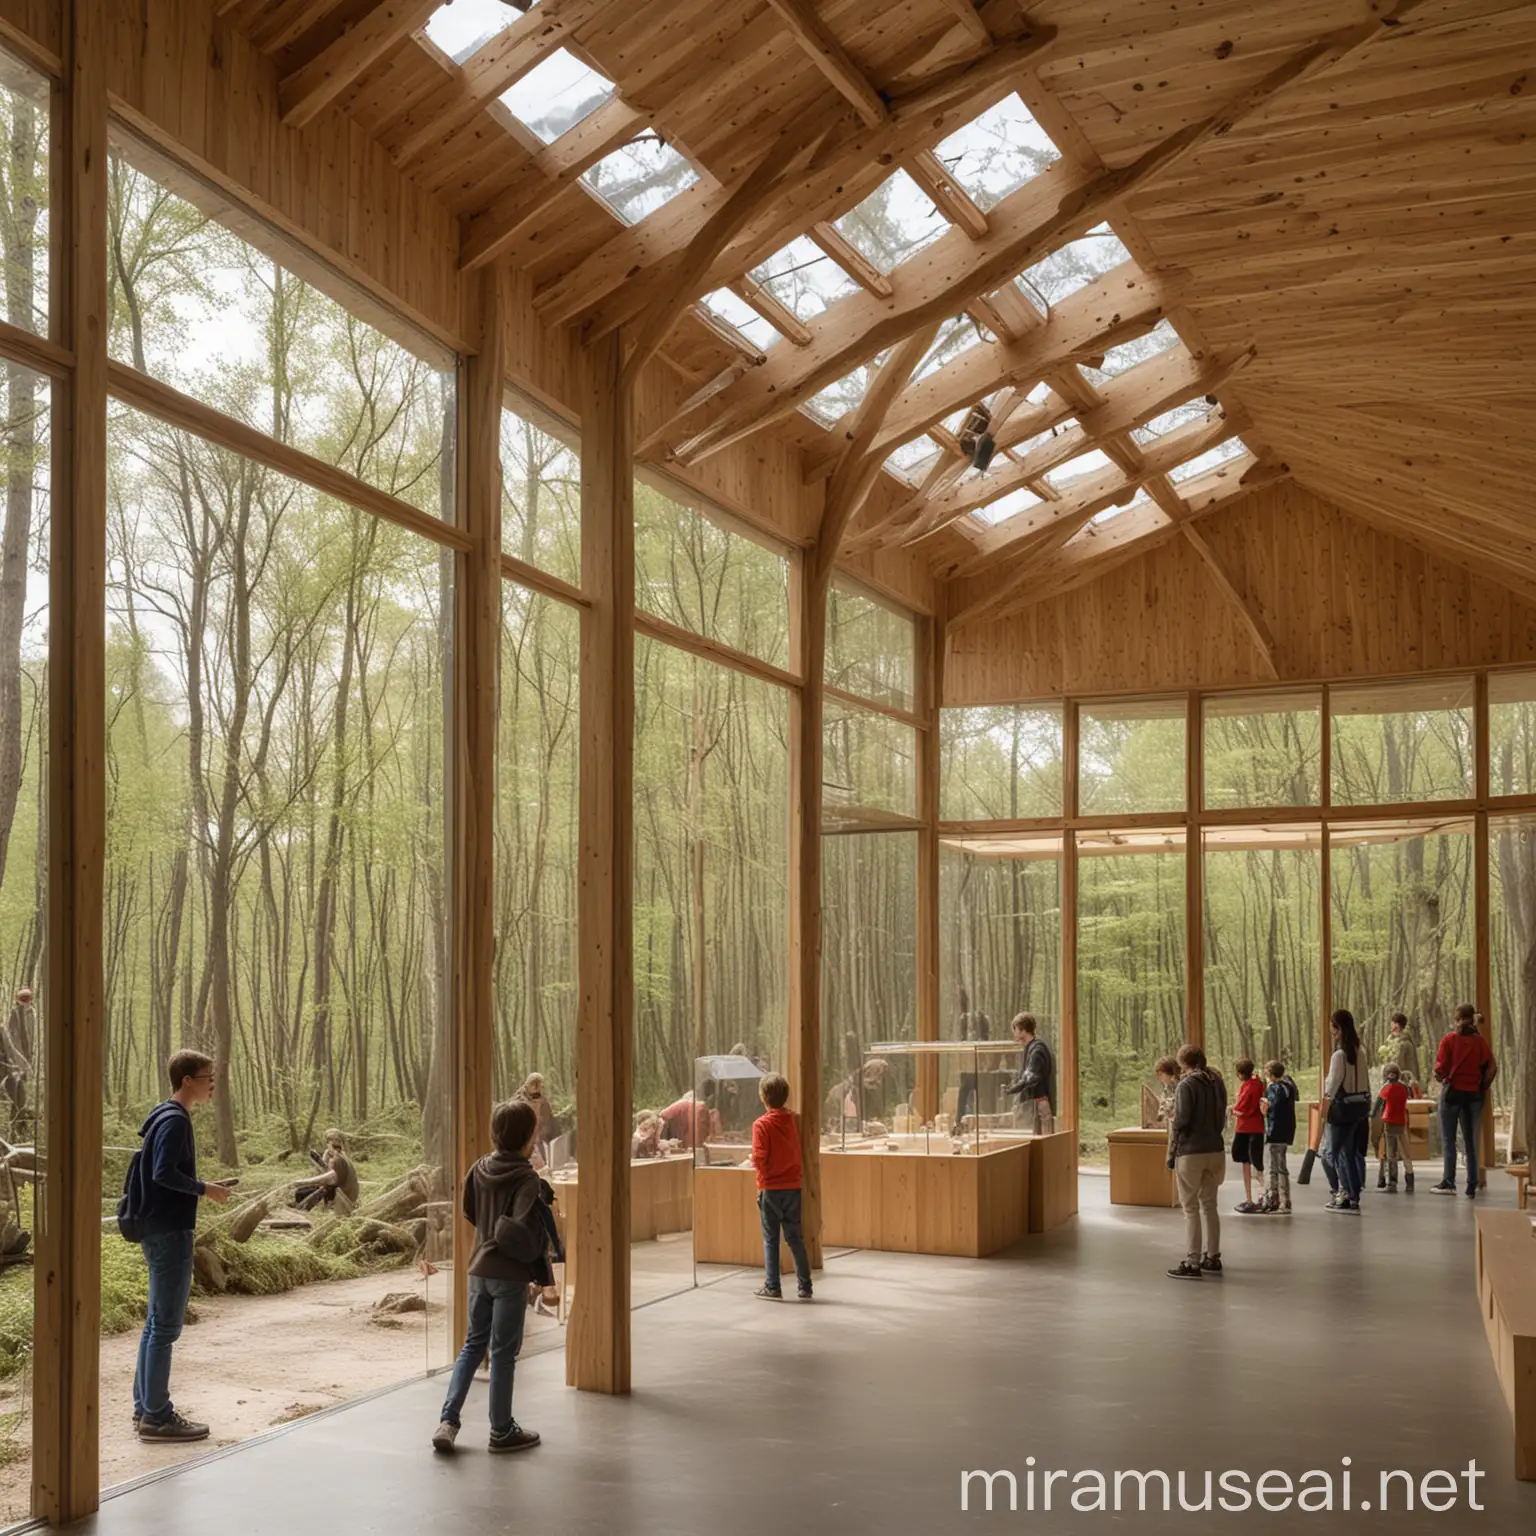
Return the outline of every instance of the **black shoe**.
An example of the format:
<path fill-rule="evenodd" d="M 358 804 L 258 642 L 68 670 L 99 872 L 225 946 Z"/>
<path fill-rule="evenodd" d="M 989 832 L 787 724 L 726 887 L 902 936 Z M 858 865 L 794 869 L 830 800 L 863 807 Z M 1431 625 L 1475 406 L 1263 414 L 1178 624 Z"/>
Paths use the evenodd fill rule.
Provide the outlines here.
<path fill-rule="evenodd" d="M 1243 1214 L 1250 1214 L 1259 1213 L 1263 1208 L 1251 1201 L 1246 1200 L 1235 1205 L 1235 1212 Z"/>
<path fill-rule="evenodd" d="M 1166 1271 L 1170 1278 L 1199 1280 L 1203 1277 L 1201 1266 L 1183 1261 Z"/>
<path fill-rule="evenodd" d="M 166 1420 L 158 1422 L 141 1419 L 136 1430 L 140 1440 L 178 1443 L 199 1441 L 208 1438 L 210 1431 L 208 1425 L 189 1420 L 174 1410 Z"/>
<path fill-rule="evenodd" d="M 490 1453 L 509 1453 L 534 1447 L 540 1443 L 540 1435 L 536 1432 L 522 1428 L 514 1420 L 509 1431 L 505 1435 L 499 1436 L 493 1433 L 489 1438 L 487 1448 Z"/>
<path fill-rule="evenodd" d="M 1457 1192 L 1454 1183 L 1443 1181 L 1433 1186 L 1431 1192 L 1439 1194 L 1448 1194 L 1453 1195 Z"/>
<path fill-rule="evenodd" d="M 1390 1193 L 1397 1193 L 1399 1187 L 1397 1181 L 1391 1181 L 1386 1187 L 1386 1191 Z"/>
<path fill-rule="evenodd" d="M 1204 1273 L 1219 1276 L 1224 1273 L 1221 1257 L 1207 1255 L 1202 1258 L 1199 1268 Z"/>
<path fill-rule="evenodd" d="M 797 1288 L 797 1300 L 808 1302 L 814 1300 L 814 1292 L 812 1286 L 805 1286 Z"/>
<path fill-rule="evenodd" d="M 770 1287 L 765 1284 L 757 1289 L 753 1294 L 760 1299 L 775 1301 L 783 1301 L 782 1290 Z"/>
<path fill-rule="evenodd" d="M 1377 1187 L 1379 1190 L 1388 1188 L 1385 1171 L 1379 1168 L 1378 1175 L 1378 1180 Z"/>
<path fill-rule="evenodd" d="M 1471 1187 L 1465 1191 L 1467 1199 L 1475 1199 L 1477 1195 L 1477 1191 L 1475 1187 Z"/>
<path fill-rule="evenodd" d="M 1415 1187 L 1415 1177 L 1414 1173 L 1410 1171 L 1405 1174 L 1404 1179 L 1404 1187 L 1406 1193 L 1414 1193 Z"/>

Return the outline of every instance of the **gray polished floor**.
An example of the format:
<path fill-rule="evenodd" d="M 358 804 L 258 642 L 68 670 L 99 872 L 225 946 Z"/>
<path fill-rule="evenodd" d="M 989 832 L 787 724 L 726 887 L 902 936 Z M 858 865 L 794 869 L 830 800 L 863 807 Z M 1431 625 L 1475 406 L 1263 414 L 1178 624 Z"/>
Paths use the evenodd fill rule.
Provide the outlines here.
<path fill-rule="evenodd" d="M 1084 1176 L 1082 1217 L 1065 1228 L 980 1263 L 860 1252 L 831 1261 L 811 1307 L 754 1301 L 752 1276 L 732 1276 L 636 1313 L 634 1396 L 614 1401 L 565 1390 L 559 1355 L 537 1355 L 518 1374 L 516 1413 L 545 1443 L 514 1458 L 483 1453 L 483 1384 L 472 1395 L 460 1454 L 436 1459 L 427 1448 L 444 1384 L 421 1381 L 107 1499 L 99 1516 L 75 1528 L 102 1536 L 330 1536 L 436 1530 L 576 1536 L 783 1536 L 787 1533 L 956 1532 L 982 1526 L 1056 1532 L 1187 1529 L 1465 1531 L 1507 1536 L 1536 1533 L 1536 1486 L 1512 1480 L 1510 1425 L 1490 1363 L 1473 1290 L 1472 1204 L 1463 1199 L 1371 1195 L 1361 1218 L 1326 1215 L 1315 1187 L 1293 1218 L 1230 1218 L 1224 1280 L 1177 1283 L 1163 1277 L 1180 1244 L 1177 1213 L 1109 1208 L 1105 1180 Z M 1335 1513 L 1178 1512 L 1178 1470 L 1198 1504 L 1206 1470 L 1333 1474 Z M 1026 1511 L 1028 1457 L 1037 1468 L 1109 1473 L 1130 1469 L 1171 1473 L 1175 1511 L 1163 1514 L 1158 1482 L 1149 1483 L 1150 1512 L 1136 1513 L 1137 1484 L 1121 1482 L 1124 1513 L 1072 1513 L 1073 1486 L 1091 1503 L 1093 1479 L 1055 1483 L 1053 1513 Z M 1382 1468 L 1457 1474 L 1460 1497 L 1453 1513 L 1369 1514 Z M 961 1472 L 975 1468 L 1016 1473 L 1020 1504 L 1011 1515 L 999 1480 L 997 1513 L 960 1509 Z M 1470 1459 L 1487 1475 L 1474 1485 L 1482 1513 L 1466 1510 Z M 1353 1511 L 1341 1510 L 1343 1456 L 1351 1457 Z M 1489 1195 L 1510 1205 L 1509 1181 L 1500 1174 Z"/>

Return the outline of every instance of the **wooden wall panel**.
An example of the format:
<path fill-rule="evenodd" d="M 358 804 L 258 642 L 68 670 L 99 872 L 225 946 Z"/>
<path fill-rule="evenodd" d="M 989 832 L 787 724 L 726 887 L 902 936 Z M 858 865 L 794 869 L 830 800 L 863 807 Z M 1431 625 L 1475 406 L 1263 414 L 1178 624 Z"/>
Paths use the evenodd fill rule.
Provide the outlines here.
<path fill-rule="evenodd" d="M 1232 576 L 1255 598 L 1274 637 L 1281 680 L 1374 676 L 1536 660 L 1536 605 L 1453 564 L 1359 520 L 1301 486 L 1284 481 L 1200 527 Z M 1060 694 L 1264 684 L 1270 680 L 1250 633 L 1193 548 L 1180 536 L 1109 572 L 1100 580 L 994 623 L 953 630 L 945 673 L 945 704 L 982 703 Z"/>

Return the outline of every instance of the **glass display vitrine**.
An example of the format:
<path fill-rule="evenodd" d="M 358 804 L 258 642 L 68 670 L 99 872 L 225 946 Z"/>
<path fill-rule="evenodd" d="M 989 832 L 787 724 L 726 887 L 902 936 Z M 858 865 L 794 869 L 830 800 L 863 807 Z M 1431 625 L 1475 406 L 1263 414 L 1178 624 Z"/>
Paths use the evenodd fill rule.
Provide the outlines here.
<path fill-rule="evenodd" d="M 695 1133 L 691 1138 L 696 1168 L 749 1165 L 753 1123 L 765 1110 L 759 1089 L 762 1078 L 773 1070 L 766 1061 L 740 1053 L 696 1057 L 693 1095 Z"/>
<path fill-rule="evenodd" d="M 1015 1098 L 1004 1090 L 1017 1078 L 1022 1049 L 1013 1041 L 875 1043 L 867 1048 L 859 1072 L 834 1084 L 823 1103 L 822 1150 L 827 1153 L 891 1153 L 917 1155 L 974 1155 L 1027 1138 Z"/>

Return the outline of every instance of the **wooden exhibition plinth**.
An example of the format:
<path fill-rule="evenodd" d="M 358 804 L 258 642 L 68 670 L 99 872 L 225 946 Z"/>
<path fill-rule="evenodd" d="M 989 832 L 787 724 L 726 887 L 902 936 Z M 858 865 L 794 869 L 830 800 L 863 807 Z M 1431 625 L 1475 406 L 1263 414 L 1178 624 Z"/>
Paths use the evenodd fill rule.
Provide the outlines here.
<path fill-rule="evenodd" d="M 1167 1131 L 1160 1129 L 1126 1128 L 1109 1132 L 1110 1202 L 1116 1204 L 1161 1207 L 1170 1207 L 1178 1204 L 1174 1174 L 1167 1166 Z"/>
<path fill-rule="evenodd" d="M 1078 1212 L 1078 1140 L 1075 1132 L 1062 1131 L 1049 1136 L 1036 1138 L 1030 1142 L 1028 1229 L 1031 1234 L 1045 1233 L 1062 1224 Z"/>
<path fill-rule="evenodd" d="M 1480 1210 L 1476 1217 L 1476 1277 L 1481 1311 L 1498 1379 L 1513 1420 L 1515 1475 L 1522 1480 L 1536 1480 L 1536 1229 L 1526 1212 Z"/>
<path fill-rule="evenodd" d="M 662 1235 L 690 1230 L 693 1224 L 693 1160 L 691 1152 L 631 1162 L 631 1204 L 630 1233 L 632 1242 L 653 1240 Z M 575 1272 L 574 1234 L 579 1185 L 575 1178 L 550 1180 L 556 1197 L 555 1208 L 567 1255 L 567 1278 L 573 1283 Z"/>
<path fill-rule="evenodd" d="M 1437 1101 L 1432 1099 L 1410 1099 L 1408 1103 L 1409 1157 L 1416 1163 L 1429 1160 L 1430 1155 L 1430 1120 L 1437 1110 Z M 1318 1119 L 1320 1104 L 1316 1101 L 1307 1101 L 1308 1145 L 1322 1148 Z M 1381 1121 L 1374 1117 L 1371 1121 L 1371 1143 L 1373 1155 L 1379 1137 Z"/>
<path fill-rule="evenodd" d="M 764 1263 L 764 1247 L 758 1207 L 755 1170 L 751 1167 L 714 1165 L 697 1169 L 694 1182 L 694 1262 L 759 1267 Z M 780 1247 L 781 1273 L 793 1277 L 793 1257 L 781 1240 Z"/>

